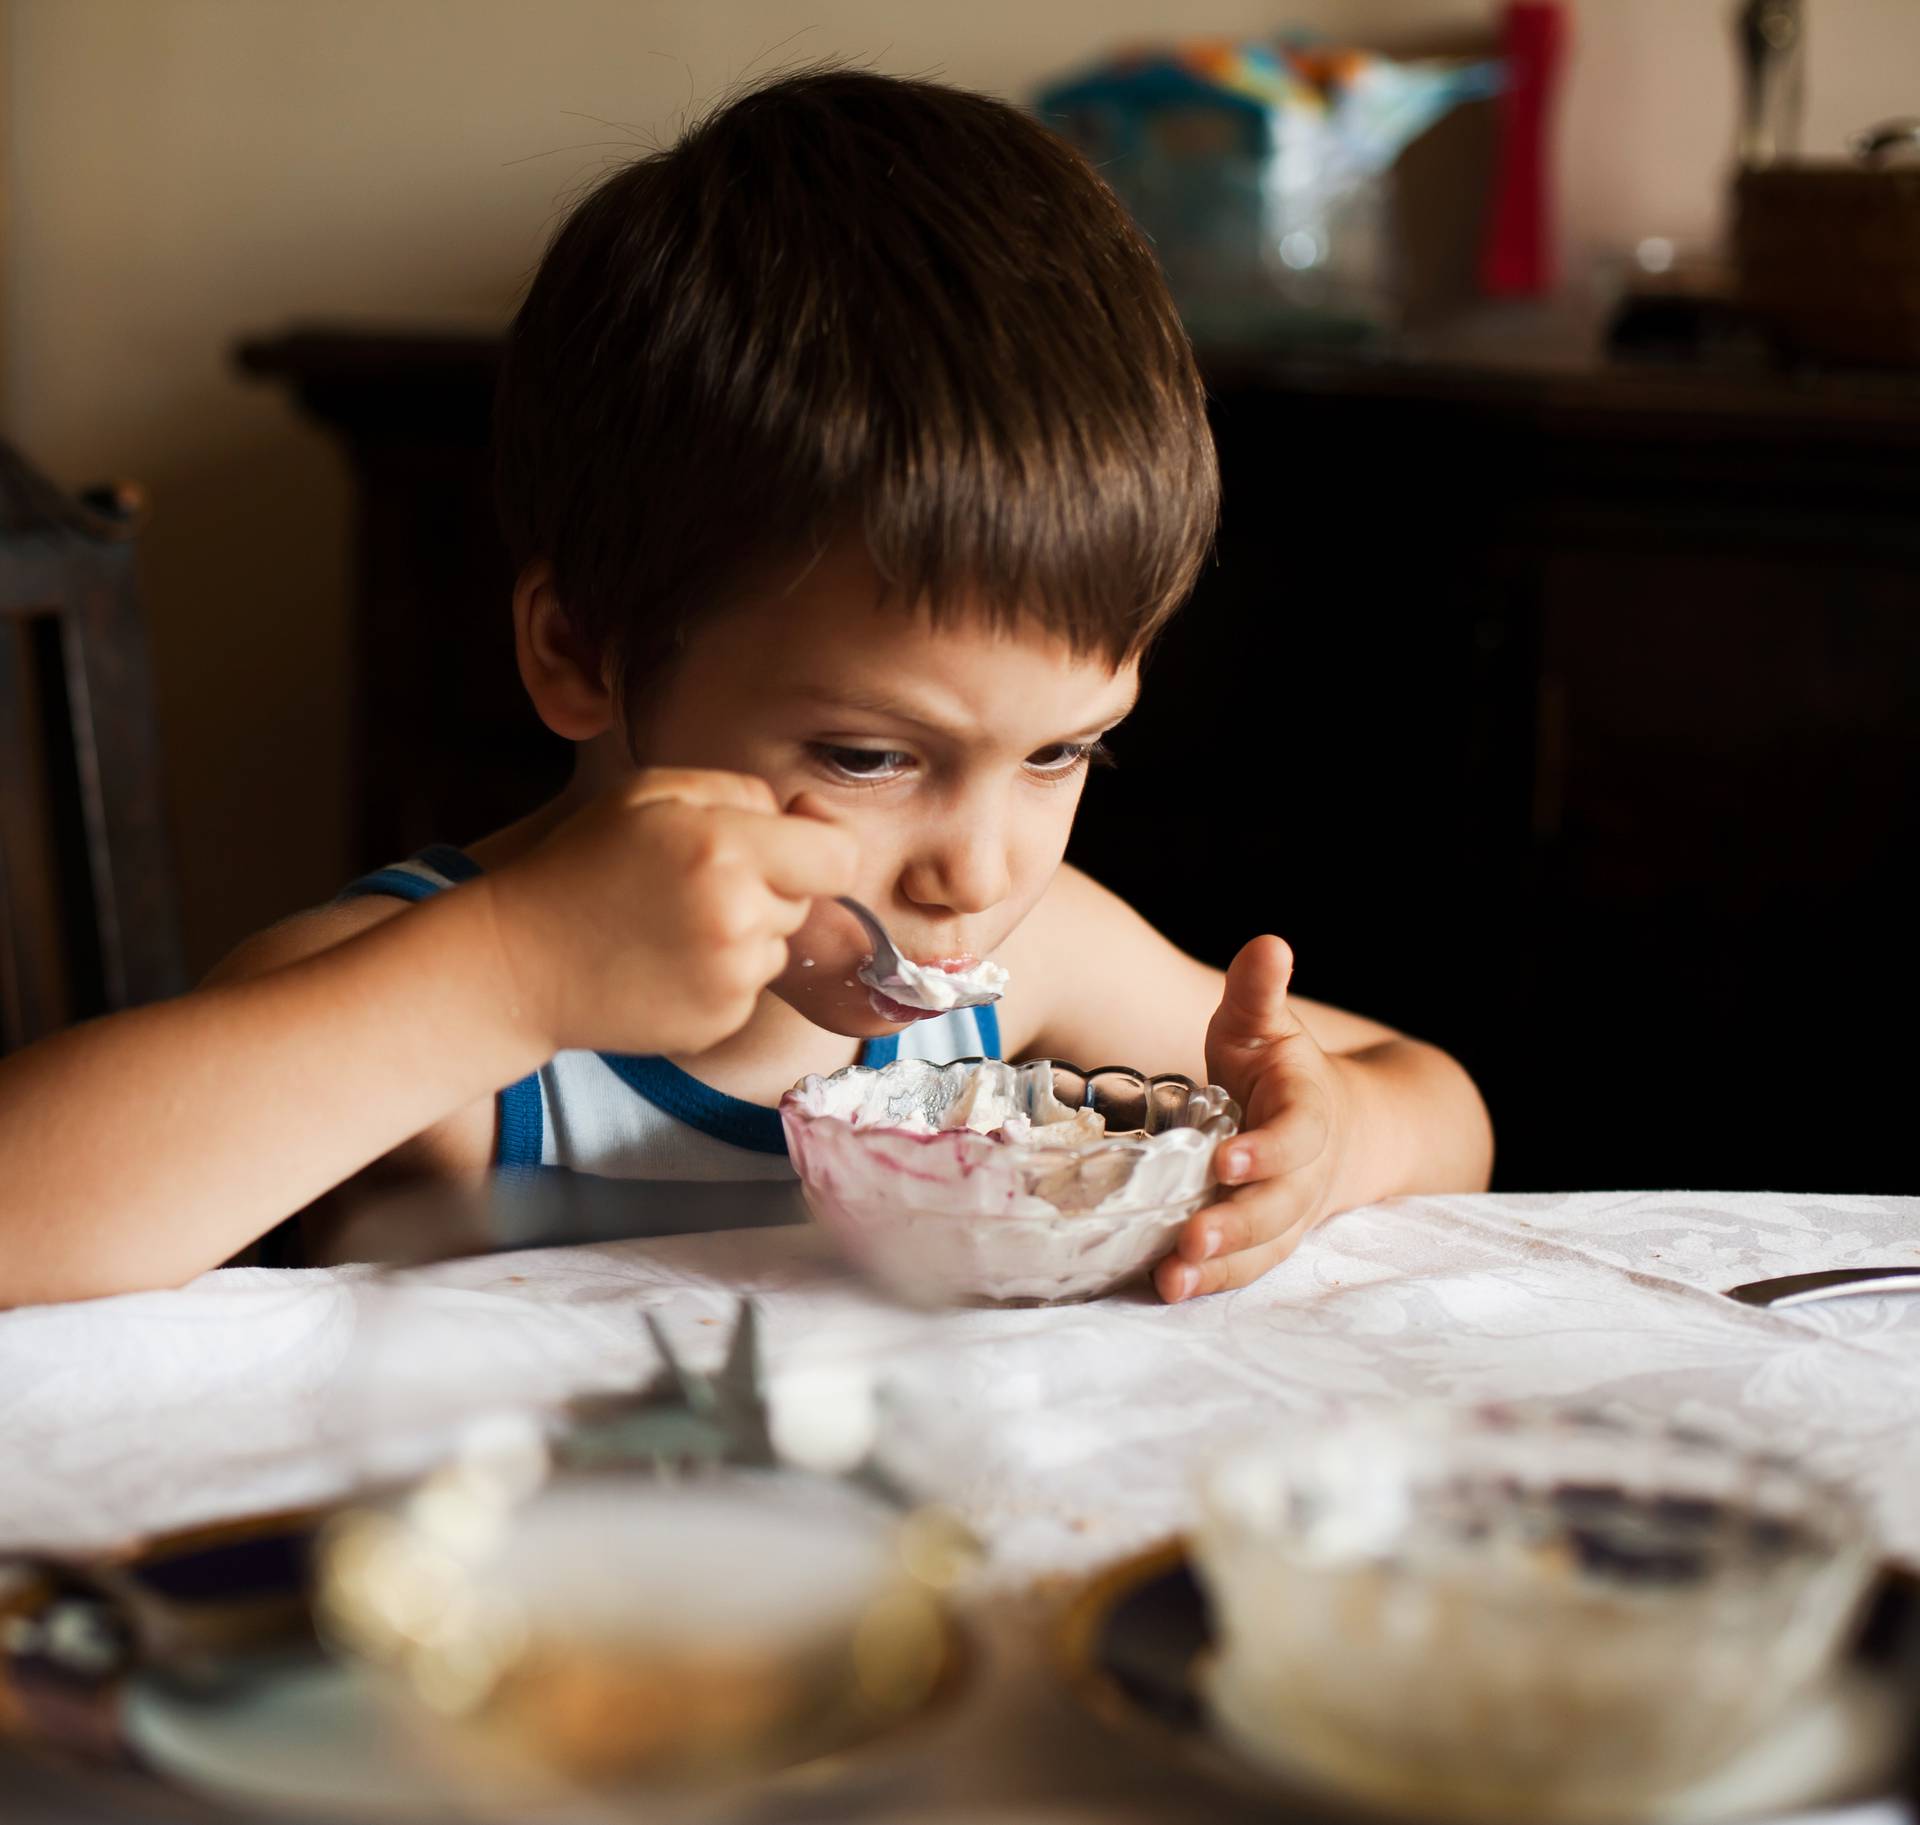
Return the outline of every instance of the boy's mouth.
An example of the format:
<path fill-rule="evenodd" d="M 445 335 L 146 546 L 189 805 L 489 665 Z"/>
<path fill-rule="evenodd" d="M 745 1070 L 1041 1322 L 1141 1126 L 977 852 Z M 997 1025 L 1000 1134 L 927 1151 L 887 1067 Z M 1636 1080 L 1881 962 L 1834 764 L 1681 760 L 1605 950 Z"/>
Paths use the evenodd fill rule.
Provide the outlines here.
<path fill-rule="evenodd" d="M 889 1021 L 904 1024 L 938 1017 L 942 1010 L 927 1008 L 901 1002 L 867 983 L 869 1004 L 877 1014 Z M 918 968 L 952 974 L 976 967 L 979 960 L 972 952 L 935 958 L 908 958 Z"/>

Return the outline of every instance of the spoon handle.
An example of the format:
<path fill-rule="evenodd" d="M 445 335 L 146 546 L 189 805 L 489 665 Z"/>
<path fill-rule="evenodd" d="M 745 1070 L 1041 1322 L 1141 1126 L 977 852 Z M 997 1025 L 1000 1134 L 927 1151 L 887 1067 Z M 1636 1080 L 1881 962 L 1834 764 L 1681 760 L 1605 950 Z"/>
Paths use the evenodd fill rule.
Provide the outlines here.
<path fill-rule="evenodd" d="M 896 976 L 900 973 L 901 953 L 877 917 L 864 904 L 849 896 L 839 896 L 836 902 L 860 922 L 874 951 L 873 968 L 881 976 Z"/>
<path fill-rule="evenodd" d="M 1781 1307 L 1870 1293 L 1920 1291 L 1920 1266 L 1896 1266 L 1827 1270 L 1771 1278 L 1726 1289 L 1727 1295 L 1748 1305 Z"/>

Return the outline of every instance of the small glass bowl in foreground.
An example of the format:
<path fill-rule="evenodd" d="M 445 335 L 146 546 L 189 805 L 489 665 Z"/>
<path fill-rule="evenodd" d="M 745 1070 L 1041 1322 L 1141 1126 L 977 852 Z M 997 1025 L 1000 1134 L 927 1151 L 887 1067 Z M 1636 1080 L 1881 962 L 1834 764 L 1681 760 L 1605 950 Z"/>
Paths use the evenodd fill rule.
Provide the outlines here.
<path fill-rule="evenodd" d="M 1720 1770 L 1814 1692 L 1835 1667 L 1861 1609 L 1875 1563 L 1866 1521 L 1854 1500 L 1785 1461 L 1741 1451 L 1689 1430 L 1535 1406 L 1446 1411 L 1419 1407 L 1299 1427 L 1222 1458 L 1203 1476 L 1195 1553 L 1220 1649 L 1205 1678 L 1213 1720 L 1227 1741 L 1273 1770 L 1382 1810 L 1427 1818 L 1640 1819 Z"/>
<path fill-rule="evenodd" d="M 942 1066 L 911 1059 L 804 1078 L 779 1105 L 790 1152 L 813 1215 L 852 1260 L 897 1296 L 918 1305 L 1041 1305 L 1094 1299 L 1127 1283 L 1167 1252 L 1185 1219 L 1215 1196 L 1212 1155 L 1239 1124 L 1240 1110 L 1222 1088 L 1115 1066 L 1089 1072 L 1050 1060 L 1014 1065 L 974 1059 Z M 1104 1133 L 1083 1114 L 1102 1117 Z"/>

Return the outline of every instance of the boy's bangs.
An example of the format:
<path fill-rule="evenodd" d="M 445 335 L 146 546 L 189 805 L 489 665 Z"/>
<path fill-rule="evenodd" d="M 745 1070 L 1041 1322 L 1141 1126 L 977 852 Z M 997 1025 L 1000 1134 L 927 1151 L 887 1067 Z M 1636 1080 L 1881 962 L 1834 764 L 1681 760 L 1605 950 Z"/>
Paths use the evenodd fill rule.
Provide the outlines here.
<path fill-rule="evenodd" d="M 866 545 L 891 599 L 921 606 L 936 620 L 984 611 L 1000 626 L 1039 626 L 1066 639 L 1076 654 L 1100 653 L 1117 665 L 1140 655 L 1190 591 L 1213 538 L 1215 492 L 1211 445 L 1153 444 L 1141 428 L 1116 423 L 1081 404 L 1022 400 L 1029 421 L 1002 444 L 994 440 L 995 414 L 983 410 L 981 424 L 929 428 L 909 461 L 877 470 L 863 492 Z M 1162 430 L 1180 415 L 1162 407 L 1157 415 Z"/>

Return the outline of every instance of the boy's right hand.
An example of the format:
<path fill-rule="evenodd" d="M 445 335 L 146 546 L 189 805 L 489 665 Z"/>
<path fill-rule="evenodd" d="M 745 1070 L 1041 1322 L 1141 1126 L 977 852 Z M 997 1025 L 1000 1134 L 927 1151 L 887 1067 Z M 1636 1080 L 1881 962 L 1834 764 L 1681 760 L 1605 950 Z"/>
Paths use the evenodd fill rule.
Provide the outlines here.
<path fill-rule="evenodd" d="M 772 790 L 759 778 L 719 771 L 647 769 L 579 810 L 529 853 L 484 879 L 513 1000 L 512 1018 L 536 1033 L 549 1053 L 571 1048 L 652 1053 L 699 1053 L 745 1025 L 761 990 L 787 966 L 786 937 L 806 921 L 812 899 L 852 891 L 858 859 L 853 838 L 834 824 L 782 813 Z"/>

